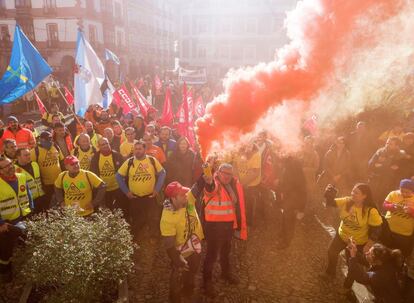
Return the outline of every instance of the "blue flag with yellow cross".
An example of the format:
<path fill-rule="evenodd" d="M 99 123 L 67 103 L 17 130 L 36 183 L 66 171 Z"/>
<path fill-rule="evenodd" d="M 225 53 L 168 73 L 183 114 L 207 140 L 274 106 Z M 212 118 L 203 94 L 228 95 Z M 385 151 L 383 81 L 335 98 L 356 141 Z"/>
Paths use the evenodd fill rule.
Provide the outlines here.
<path fill-rule="evenodd" d="M 52 69 L 26 36 L 22 31 L 19 25 L 16 25 L 10 62 L 5 73 L 0 81 L 0 104 L 9 103 L 21 97 L 33 89 L 47 76 L 52 73 Z"/>

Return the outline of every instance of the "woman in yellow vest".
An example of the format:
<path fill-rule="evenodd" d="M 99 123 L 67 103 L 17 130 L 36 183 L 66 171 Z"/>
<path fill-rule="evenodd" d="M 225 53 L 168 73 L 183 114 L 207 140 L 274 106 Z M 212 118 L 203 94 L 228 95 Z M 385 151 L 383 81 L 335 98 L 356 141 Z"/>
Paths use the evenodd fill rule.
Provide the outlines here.
<path fill-rule="evenodd" d="M 22 173 L 26 175 L 28 185 L 32 195 L 34 206 L 34 213 L 38 213 L 43 209 L 45 209 L 45 204 L 47 204 L 47 199 L 44 192 L 41 180 L 40 169 L 38 163 L 34 161 L 31 161 L 31 154 L 30 150 L 26 148 L 22 148 L 17 150 L 16 155 L 16 162 L 15 164 L 17 173 Z"/>
<path fill-rule="evenodd" d="M 27 182 L 25 174 L 20 174 L 15 172 L 15 167 L 10 159 L 0 156 L 0 276 L 1 280 L 7 282 L 11 281 L 11 257 L 13 253 L 14 246 L 18 237 L 22 235 L 25 228 L 24 222 L 21 221 L 31 213 L 32 200 L 30 192 L 28 188 Z"/>
<path fill-rule="evenodd" d="M 366 262 L 364 255 L 380 237 L 381 231 L 382 219 L 373 201 L 371 190 L 367 184 L 360 183 L 355 185 L 351 192 L 351 196 L 334 199 L 338 191 L 329 183 L 324 195 L 328 206 L 338 207 L 341 220 L 338 230 L 328 249 L 328 265 L 326 271 L 325 277 L 331 279 L 335 276 L 338 256 L 341 251 L 346 248 L 350 240 L 354 241 L 357 246 L 361 263 Z M 344 292 L 350 292 L 354 281 L 351 276 L 347 276 L 344 282 Z M 347 249 L 346 253 L 347 261 L 349 260 L 349 253 Z"/>

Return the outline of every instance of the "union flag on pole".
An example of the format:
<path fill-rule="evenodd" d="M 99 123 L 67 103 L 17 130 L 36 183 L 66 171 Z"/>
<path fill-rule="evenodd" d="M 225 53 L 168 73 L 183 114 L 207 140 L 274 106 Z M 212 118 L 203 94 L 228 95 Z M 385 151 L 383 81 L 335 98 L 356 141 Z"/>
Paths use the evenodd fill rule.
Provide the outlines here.
<path fill-rule="evenodd" d="M 162 83 L 159 77 L 157 76 L 159 75 L 155 75 L 154 80 L 155 93 L 156 95 L 160 95 L 161 93 L 162 87 Z"/>
<path fill-rule="evenodd" d="M 157 112 L 157 109 L 156 109 L 150 104 L 148 102 L 138 89 L 134 84 L 132 81 L 130 82 L 131 88 L 134 94 L 140 111 L 142 116 L 143 116 L 145 119 L 150 111 L 154 111 Z"/>
<path fill-rule="evenodd" d="M 40 98 L 36 92 L 34 92 L 34 94 L 39 110 L 41 114 L 42 115 L 47 112 L 47 111 L 43 103 Z"/>
<path fill-rule="evenodd" d="M 170 88 L 167 88 L 166 91 L 165 98 L 162 115 L 159 121 L 160 125 L 165 126 L 171 126 L 174 118 L 171 100 L 171 92 Z"/>
<path fill-rule="evenodd" d="M 64 95 L 67 101 L 68 105 L 70 105 L 74 104 L 74 98 L 70 91 L 69 90 L 65 85 L 64 87 Z"/>
<path fill-rule="evenodd" d="M 137 87 L 139 89 L 144 85 L 144 81 L 142 77 L 138 80 Z"/>
<path fill-rule="evenodd" d="M 201 95 L 196 99 L 194 107 L 195 109 L 195 114 L 198 118 L 204 116 L 205 112 L 205 109 L 202 96 Z"/>
<path fill-rule="evenodd" d="M 181 105 L 177 114 L 178 121 L 177 130 L 180 135 L 185 137 L 189 140 L 190 144 L 194 147 L 195 143 L 195 139 L 193 129 L 193 119 L 192 115 L 194 111 L 193 108 L 192 96 L 191 92 L 187 91 L 186 83 L 184 83 L 183 88 L 183 100 Z"/>
<path fill-rule="evenodd" d="M 123 113 L 126 114 L 133 111 L 137 112 L 138 110 L 137 106 L 130 96 L 127 89 L 125 85 L 122 85 L 119 89 L 115 91 L 113 95 L 114 97 L 114 101 L 116 104 L 121 103 L 123 109 Z"/>

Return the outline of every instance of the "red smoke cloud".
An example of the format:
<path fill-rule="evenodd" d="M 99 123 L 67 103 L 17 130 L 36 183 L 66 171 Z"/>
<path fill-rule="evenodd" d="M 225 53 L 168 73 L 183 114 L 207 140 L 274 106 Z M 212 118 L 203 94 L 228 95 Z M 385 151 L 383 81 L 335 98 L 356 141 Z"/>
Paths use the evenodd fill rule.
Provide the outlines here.
<path fill-rule="evenodd" d="M 327 86 L 330 78 L 334 73 L 336 60 L 341 57 L 341 62 L 347 63 L 346 58 L 351 58 L 353 50 L 368 47 L 376 37 L 369 37 L 369 31 L 352 36 L 355 29 L 361 26 L 358 22 L 367 18 L 373 23 L 381 22 L 398 13 L 402 6 L 402 2 L 397 0 L 306 0 L 298 3 L 297 8 L 287 16 L 287 31 L 291 39 L 291 43 L 279 50 L 275 61 L 266 65 L 259 65 L 254 68 L 238 71 L 229 76 L 225 84 L 225 93 L 219 96 L 207 106 L 205 115 L 196 122 L 196 131 L 204 159 L 212 150 L 213 143 L 217 142 L 225 146 L 237 141 L 242 135 L 253 131 L 259 119 L 264 116 L 269 109 L 287 100 L 299 100 L 308 101 L 315 97 L 321 89 Z"/>

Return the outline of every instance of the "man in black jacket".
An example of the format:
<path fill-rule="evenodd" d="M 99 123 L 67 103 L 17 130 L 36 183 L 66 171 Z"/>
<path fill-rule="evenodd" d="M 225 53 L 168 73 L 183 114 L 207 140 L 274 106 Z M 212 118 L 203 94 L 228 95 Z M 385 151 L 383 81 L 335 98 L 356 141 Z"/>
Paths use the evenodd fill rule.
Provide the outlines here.
<path fill-rule="evenodd" d="M 105 202 L 106 205 L 109 209 L 120 208 L 124 213 L 125 218 L 128 218 L 128 213 L 127 204 L 124 202 L 127 200 L 119 188 L 118 184 L 116 180 L 115 175 L 119 168 L 123 163 L 123 157 L 116 151 L 112 150 L 107 138 L 100 138 L 98 141 L 99 151 L 92 157 L 91 161 L 90 170 L 104 180 L 107 185 L 106 189 Z"/>
<path fill-rule="evenodd" d="M 281 210 L 281 228 L 279 238 L 278 248 L 283 249 L 288 247 L 293 238 L 296 219 L 301 220 L 303 217 L 307 192 L 306 191 L 306 182 L 301 161 L 295 156 L 289 156 L 284 159 L 283 171 L 281 177 L 281 181 L 279 189 L 281 198 L 280 208 Z"/>

